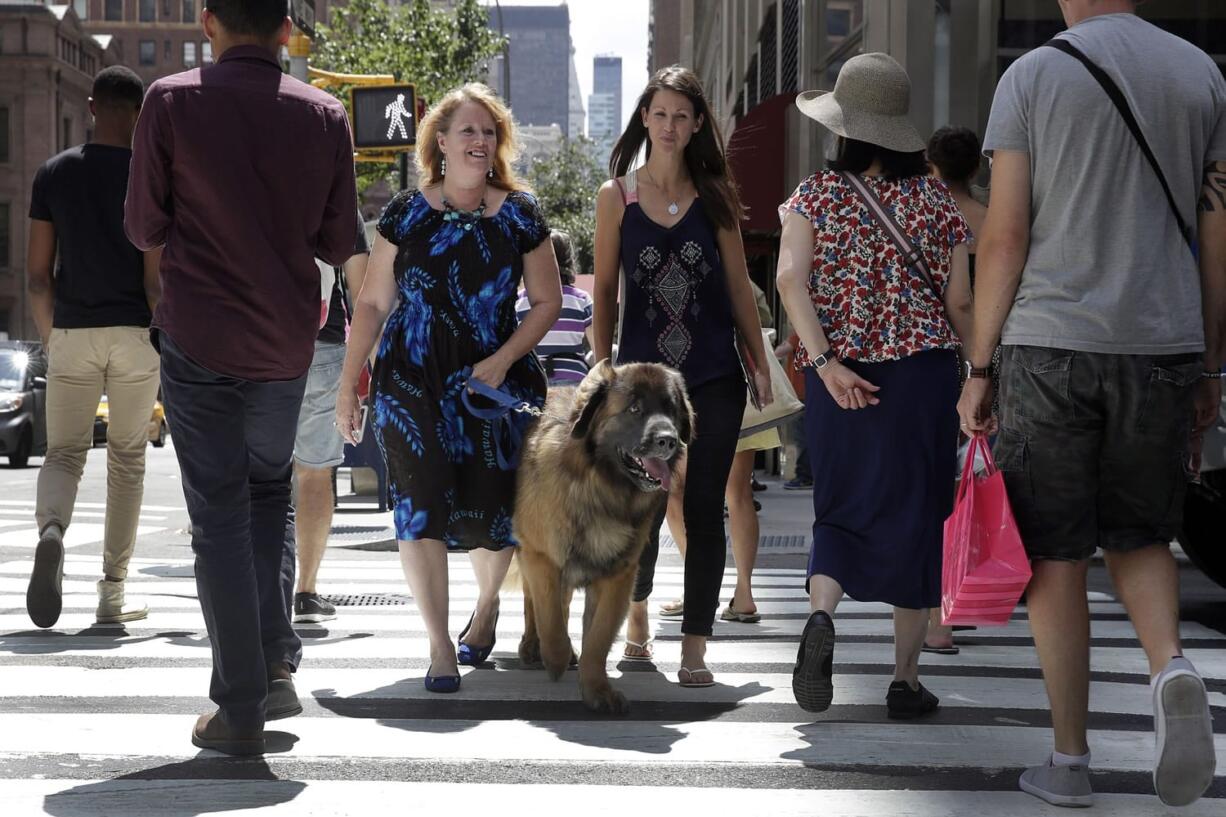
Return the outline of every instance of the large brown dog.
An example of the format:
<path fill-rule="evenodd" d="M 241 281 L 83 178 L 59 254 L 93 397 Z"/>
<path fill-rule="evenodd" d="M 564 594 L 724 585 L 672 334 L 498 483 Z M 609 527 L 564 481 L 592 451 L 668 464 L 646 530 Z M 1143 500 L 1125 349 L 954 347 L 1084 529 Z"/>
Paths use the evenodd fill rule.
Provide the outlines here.
<path fill-rule="evenodd" d="M 518 652 L 525 663 L 541 662 L 556 681 L 569 667 L 574 652 L 567 627 L 571 594 L 575 588 L 585 588 L 585 609 L 579 679 L 583 701 L 591 710 L 622 714 L 629 709 L 625 697 L 610 685 L 606 670 L 607 655 L 626 614 L 640 556 L 667 495 L 675 468 L 693 434 L 693 415 L 680 373 L 656 364 L 631 364 L 615 367 L 602 360 L 577 387 L 552 389 L 542 417 L 527 434 L 519 468 L 514 523 L 525 596 L 525 632 Z"/>

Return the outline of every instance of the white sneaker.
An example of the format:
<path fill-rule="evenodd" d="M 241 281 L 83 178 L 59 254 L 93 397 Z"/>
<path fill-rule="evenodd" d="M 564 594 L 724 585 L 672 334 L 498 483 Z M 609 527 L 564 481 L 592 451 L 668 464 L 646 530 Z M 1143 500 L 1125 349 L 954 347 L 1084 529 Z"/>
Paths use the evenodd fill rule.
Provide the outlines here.
<path fill-rule="evenodd" d="M 1183 806 L 1196 802 L 1212 783 L 1216 766 L 1212 722 L 1204 683 L 1191 662 L 1181 656 L 1172 659 L 1153 681 L 1153 698 L 1156 739 L 1156 758 L 1153 776 L 1155 791 L 1163 803 L 1169 806 Z"/>
<path fill-rule="evenodd" d="M 114 582 L 102 579 L 97 584 L 99 602 L 96 613 L 96 624 L 112 624 L 145 619 L 148 614 L 148 606 L 142 603 L 125 601 L 125 585 L 124 581 Z"/>

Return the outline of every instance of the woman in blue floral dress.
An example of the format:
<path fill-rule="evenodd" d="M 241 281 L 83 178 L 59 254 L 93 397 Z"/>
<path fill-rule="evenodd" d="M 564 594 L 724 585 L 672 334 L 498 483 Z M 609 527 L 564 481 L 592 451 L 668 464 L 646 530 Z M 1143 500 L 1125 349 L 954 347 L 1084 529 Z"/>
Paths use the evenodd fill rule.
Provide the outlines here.
<path fill-rule="evenodd" d="M 513 551 L 511 524 L 515 477 L 506 429 L 468 413 L 461 398 L 472 378 L 538 407 L 544 403 L 547 379 L 532 350 L 556 320 L 561 303 L 558 273 L 547 226 L 536 201 L 510 169 L 516 146 L 510 113 L 487 87 L 473 84 L 449 93 L 422 121 L 418 130 L 420 190 L 397 194 L 382 215 L 363 290 L 358 299 L 337 404 L 337 428 L 351 442 L 360 417 L 355 384 L 383 325 L 372 383 L 372 427 L 385 458 L 402 566 L 431 641 L 431 666 L 424 683 L 431 692 L 453 692 L 460 688 L 457 662 L 476 666 L 487 658 L 494 644 L 499 590 Z M 469 551 L 480 589 L 476 608 L 454 649 L 448 629 L 447 550 Z M 522 280 L 532 307 L 521 325 L 516 321 L 515 304 Z M 528 415 L 510 414 L 503 422 L 525 424 Z"/>

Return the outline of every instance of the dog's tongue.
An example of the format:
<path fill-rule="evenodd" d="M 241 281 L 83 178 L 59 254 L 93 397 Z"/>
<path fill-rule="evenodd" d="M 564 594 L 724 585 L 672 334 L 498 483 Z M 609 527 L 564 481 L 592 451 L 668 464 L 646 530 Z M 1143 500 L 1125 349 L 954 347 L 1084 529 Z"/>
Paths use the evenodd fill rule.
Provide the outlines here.
<path fill-rule="evenodd" d="M 670 490 L 671 484 L 671 473 L 666 461 L 656 458 L 645 457 L 641 461 L 643 467 L 648 473 L 648 474 L 661 483 L 662 490 L 666 491 Z"/>

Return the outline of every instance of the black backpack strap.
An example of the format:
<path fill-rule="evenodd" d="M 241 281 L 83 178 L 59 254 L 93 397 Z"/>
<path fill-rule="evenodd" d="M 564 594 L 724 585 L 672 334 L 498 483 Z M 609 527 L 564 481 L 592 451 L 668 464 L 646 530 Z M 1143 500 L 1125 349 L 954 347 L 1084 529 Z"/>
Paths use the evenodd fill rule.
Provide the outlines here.
<path fill-rule="evenodd" d="M 1180 212 L 1168 182 L 1121 89 L 1104 70 L 1091 60 L 1078 48 L 1066 40 L 1054 37 L 1043 45 L 1059 50 L 1081 62 L 1100 85 L 1117 109 L 1158 179 L 1166 196 L 1170 209 L 1176 220 L 1181 235 L 1190 248 L 1194 245 L 1192 232 Z"/>

